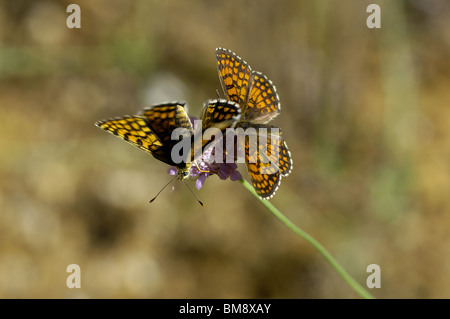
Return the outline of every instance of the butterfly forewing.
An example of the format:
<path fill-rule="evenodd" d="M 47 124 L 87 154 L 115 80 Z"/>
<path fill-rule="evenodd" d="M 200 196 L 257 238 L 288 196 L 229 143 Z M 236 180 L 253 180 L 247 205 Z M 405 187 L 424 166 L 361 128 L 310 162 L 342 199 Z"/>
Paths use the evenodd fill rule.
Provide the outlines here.
<path fill-rule="evenodd" d="M 216 56 L 219 78 L 224 92 L 229 100 L 236 102 L 241 105 L 241 107 L 247 103 L 248 96 L 251 85 L 252 77 L 252 72 L 250 66 L 236 54 L 229 50 L 221 48 L 217 48 L 216 51 Z"/>
<path fill-rule="evenodd" d="M 168 164 L 173 165 L 171 158 L 167 156 L 165 144 L 154 131 L 150 127 L 146 119 L 142 117 L 132 116 L 124 116 L 100 121 L 94 124 L 106 131 L 111 133 L 139 148 L 151 154 L 156 158 Z"/>
<path fill-rule="evenodd" d="M 168 164 L 176 166 L 183 169 L 187 166 L 185 161 L 175 163 L 171 157 L 172 147 L 180 140 L 172 140 L 172 132 L 177 129 L 182 129 L 183 137 L 190 137 L 193 133 L 192 125 L 184 107 L 184 102 L 174 102 L 154 106 L 143 110 L 139 116 L 127 116 L 105 120 L 96 123 L 97 126 L 148 152 L 159 160 Z"/>

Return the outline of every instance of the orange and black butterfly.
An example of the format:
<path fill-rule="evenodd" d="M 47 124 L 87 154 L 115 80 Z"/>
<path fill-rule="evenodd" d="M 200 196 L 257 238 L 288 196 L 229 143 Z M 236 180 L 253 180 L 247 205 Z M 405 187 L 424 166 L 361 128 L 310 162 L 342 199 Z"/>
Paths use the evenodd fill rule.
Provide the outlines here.
<path fill-rule="evenodd" d="M 272 198 L 280 184 L 282 176 L 288 176 L 292 170 L 293 166 L 291 155 L 279 129 L 266 123 L 279 114 L 280 110 L 279 97 L 273 84 L 264 74 L 253 70 L 246 62 L 232 51 L 222 48 L 216 48 L 216 55 L 219 78 L 226 97 L 230 100 L 238 103 L 242 110 L 242 114 L 236 127 L 246 130 L 253 129 L 254 133 L 250 133 L 245 139 L 244 145 L 245 149 L 245 161 L 252 184 L 259 196 L 265 199 Z M 251 134 L 256 134 L 257 138 L 251 138 Z"/>
<path fill-rule="evenodd" d="M 113 134 L 135 146 L 149 153 L 157 159 L 172 166 L 176 167 L 178 171 L 177 178 L 183 180 L 189 177 L 192 166 L 205 149 L 211 145 L 212 140 L 202 140 L 201 145 L 201 149 L 195 149 L 194 142 L 197 134 L 201 134 L 210 128 L 214 128 L 224 132 L 226 128 L 233 127 L 238 123 L 241 115 L 241 110 L 238 104 L 224 99 L 208 100 L 204 105 L 202 111 L 202 127 L 196 132 L 186 111 L 185 102 L 174 102 L 157 105 L 148 108 L 144 108 L 140 114 L 133 116 L 125 116 L 113 118 L 96 122 L 95 125 Z M 188 138 L 190 150 L 185 157 L 180 160 L 175 160 L 173 152 L 174 146 L 184 138 Z M 176 129 L 180 130 L 174 139 L 173 135 Z"/>

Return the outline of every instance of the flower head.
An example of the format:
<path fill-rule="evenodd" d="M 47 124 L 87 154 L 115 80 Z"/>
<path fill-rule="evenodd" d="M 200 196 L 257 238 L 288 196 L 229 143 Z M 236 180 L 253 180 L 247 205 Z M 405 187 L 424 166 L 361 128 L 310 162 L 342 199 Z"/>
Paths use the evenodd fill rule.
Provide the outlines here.
<path fill-rule="evenodd" d="M 192 165 L 189 172 L 191 177 L 197 177 L 196 184 L 197 189 L 201 188 L 208 177 L 212 175 L 218 175 L 221 180 L 225 180 L 228 178 L 233 181 L 239 180 L 243 177 L 237 169 L 237 164 L 233 162 L 231 163 L 226 163 L 225 158 L 225 153 L 223 150 L 223 136 L 216 141 L 211 142 L 212 145 L 208 146 L 204 151 L 195 161 Z M 170 175 L 176 175 L 178 170 L 174 165 L 167 170 Z M 193 120 L 196 118 L 191 117 L 191 120 L 194 124 L 194 130 L 195 132 L 198 121 Z M 220 160 L 216 162 L 216 154 Z"/>
<path fill-rule="evenodd" d="M 218 175 L 221 180 L 225 180 L 228 178 L 233 181 L 241 179 L 242 177 L 240 173 L 237 169 L 237 164 L 233 162 L 234 163 L 217 163 L 213 161 L 209 161 L 214 157 L 215 151 L 215 147 L 211 147 L 211 148 L 205 151 L 193 164 L 190 169 L 190 177 L 197 177 L 196 184 L 196 188 L 199 189 L 201 188 L 208 177 L 212 175 Z M 171 166 L 168 170 L 169 175 L 177 175 L 177 169 L 175 166 Z"/>

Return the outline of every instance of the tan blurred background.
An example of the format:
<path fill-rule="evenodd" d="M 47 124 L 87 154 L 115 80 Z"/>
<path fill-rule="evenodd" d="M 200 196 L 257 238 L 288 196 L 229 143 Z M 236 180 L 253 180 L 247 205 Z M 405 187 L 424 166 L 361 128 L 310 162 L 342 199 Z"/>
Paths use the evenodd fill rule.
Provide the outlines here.
<path fill-rule="evenodd" d="M 294 171 L 284 179 L 272 203 L 300 227 L 319 240 L 360 283 L 365 285 L 369 263 L 381 266 L 381 288 L 370 290 L 377 298 L 450 298 L 450 109 L 450 63 L 450 3 L 444 0 L 420 1 L 237 1 L 110 1 L 0 1 L 0 221 L 0 298 L 355 298 L 359 297 L 312 247 L 277 220 L 240 183 L 210 178 L 197 194 L 207 206 L 202 209 L 182 183 L 174 183 L 174 190 L 166 189 L 153 204 L 147 203 L 170 178 L 165 164 L 93 126 L 96 120 L 136 113 L 143 107 L 172 100 L 186 100 L 191 114 L 198 117 L 203 100 L 215 97 L 219 84 L 215 61 L 215 47 L 220 46 L 233 50 L 274 82 L 281 98 L 282 112 L 273 123 L 280 126 L 293 156 Z M 381 5 L 382 29 L 368 29 L 366 8 L 371 2 Z M 66 7 L 73 2 L 81 6 L 81 29 L 66 28 Z M 81 266 L 81 289 L 66 288 L 66 266 L 75 263 Z M 245 167 L 240 170 L 247 179 Z"/>

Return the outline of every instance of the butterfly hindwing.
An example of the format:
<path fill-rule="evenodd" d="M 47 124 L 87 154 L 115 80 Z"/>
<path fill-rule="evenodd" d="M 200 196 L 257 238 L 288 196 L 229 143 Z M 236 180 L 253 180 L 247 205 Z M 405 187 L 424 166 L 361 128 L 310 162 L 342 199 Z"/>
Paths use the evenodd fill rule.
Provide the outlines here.
<path fill-rule="evenodd" d="M 217 128 L 224 132 L 226 128 L 233 128 L 239 122 L 241 115 L 241 110 L 238 104 L 234 102 L 223 99 L 218 99 L 214 100 L 210 100 L 205 103 L 203 108 L 201 114 L 200 118 L 202 122 L 202 132 L 209 128 Z"/>
<path fill-rule="evenodd" d="M 173 146 L 177 141 L 172 140 L 172 133 L 175 129 L 184 128 L 191 134 L 193 134 L 193 128 L 185 108 L 185 102 L 171 102 L 147 108 L 144 108 L 140 115 L 146 118 L 149 125 L 152 130 L 157 133 L 161 140 L 169 147 Z"/>
<path fill-rule="evenodd" d="M 259 72 L 252 71 L 253 80 L 249 95 L 248 103 L 243 112 L 245 121 L 256 124 L 265 123 L 269 121 L 279 114 L 280 108 L 279 98 L 275 87 L 267 77 Z"/>
<path fill-rule="evenodd" d="M 245 141 L 245 159 L 247 167 L 247 170 L 253 186 L 258 195 L 264 199 L 269 199 L 274 195 L 281 181 L 280 171 L 278 169 L 273 163 L 266 160 L 268 159 L 259 148 L 252 145 L 250 138 Z"/>
<path fill-rule="evenodd" d="M 293 163 L 290 152 L 287 146 L 285 141 L 282 139 L 280 139 L 279 150 L 279 166 L 280 172 L 284 177 L 288 176 L 291 172 L 293 168 Z"/>
<path fill-rule="evenodd" d="M 279 128 L 265 124 L 258 124 L 240 123 L 239 126 L 243 128 L 245 133 L 245 160 L 250 178 L 255 189 L 260 196 L 267 199 L 273 196 L 281 181 L 281 176 L 288 176 L 292 169 L 292 158 L 284 140 L 283 140 L 281 131 Z"/>
<path fill-rule="evenodd" d="M 218 48 L 216 54 L 219 76 L 222 87 L 228 99 L 239 103 L 242 110 L 241 119 L 237 125 L 248 132 L 244 143 L 247 168 L 250 178 L 255 189 L 260 196 L 267 199 L 273 196 L 281 181 L 281 176 L 288 176 L 293 167 L 290 153 L 279 129 L 265 124 L 280 113 L 280 101 L 274 85 L 264 74 L 253 70 L 244 60 L 230 50 Z"/>
<path fill-rule="evenodd" d="M 232 101 L 221 99 L 216 99 L 214 100 L 208 100 L 204 105 L 201 112 L 200 118 L 202 126 L 201 129 L 201 149 L 195 144 L 192 153 L 192 158 L 196 158 L 209 147 L 214 145 L 222 139 L 227 129 L 234 128 L 239 121 L 241 114 L 241 110 L 238 104 Z M 200 135 L 200 131 L 197 130 L 196 135 L 197 139 Z"/>

